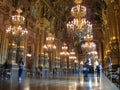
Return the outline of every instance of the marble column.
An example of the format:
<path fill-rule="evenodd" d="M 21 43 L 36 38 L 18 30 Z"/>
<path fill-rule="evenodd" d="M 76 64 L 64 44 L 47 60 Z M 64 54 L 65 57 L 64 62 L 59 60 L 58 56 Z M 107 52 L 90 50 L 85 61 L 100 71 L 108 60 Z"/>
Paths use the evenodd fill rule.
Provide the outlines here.
<path fill-rule="evenodd" d="M 7 53 L 8 51 L 7 56 L 7 60 L 9 60 L 9 61 L 12 65 L 12 66 L 16 64 L 16 55 L 17 45 L 15 41 L 13 40 L 8 39 L 8 41 L 7 46 L 8 44 Z"/>
<path fill-rule="evenodd" d="M 7 41 L 5 31 L 0 31 L 1 33 L 1 35 L 0 39 L 1 37 L 0 50 L 0 61 L 1 59 L 0 63 L 3 64 L 7 58 L 6 59 L 7 53 Z"/>
<path fill-rule="evenodd" d="M 25 47 L 24 46 L 24 41 L 22 40 L 16 43 L 17 47 L 16 52 L 16 62 L 18 62 L 18 60 L 22 57 L 24 60 L 24 54 L 25 56 L 24 51 Z"/>
<path fill-rule="evenodd" d="M 40 52 L 39 50 L 40 60 L 39 58 L 40 62 L 40 66 L 44 68 L 44 61 L 45 59 L 44 54 L 45 54 L 43 46 L 44 46 L 45 41 L 45 37 L 44 34 L 45 36 L 45 31 L 43 26 L 41 24 L 41 29 L 40 42 Z"/>
<path fill-rule="evenodd" d="M 35 61 L 35 66 L 38 67 L 39 65 L 39 56 L 40 48 L 39 50 L 40 46 L 40 33 L 41 35 L 40 30 L 39 28 L 37 31 L 36 37 L 36 41 L 35 52 L 35 59 L 36 63 Z"/>

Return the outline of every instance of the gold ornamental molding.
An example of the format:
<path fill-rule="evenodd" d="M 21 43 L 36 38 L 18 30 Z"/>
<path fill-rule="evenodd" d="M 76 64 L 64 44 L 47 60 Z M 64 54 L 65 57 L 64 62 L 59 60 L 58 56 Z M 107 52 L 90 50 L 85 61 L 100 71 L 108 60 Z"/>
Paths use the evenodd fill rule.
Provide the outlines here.
<path fill-rule="evenodd" d="M 10 6 L 9 0 L 5 2 L 4 0 L 3 0 L 1 1 L 0 2 L 0 12 L 2 12 L 4 14 L 8 14 L 9 10 L 9 9 L 14 10 L 16 9 L 11 5 Z"/>
<path fill-rule="evenodd" d="M 50 7 L 50 4 L 46 1 L 48 0 L 43 0 L 43 1 L 45 4 L 51 11 L 55 16 L 63 25 L 64 27 L 65 25 L 65 24 L 60 17 L 61 16 L 58 16 L 54 9 L 53 9 L 51 5 Z"/>
<path fill-rule="evenodd" d="M 5 11 L 6 7 L 4 5 L 2 1 L 0 1 L 0 12 L 2 12 L 3 14 L 7 14 L 9 13 Z"/>

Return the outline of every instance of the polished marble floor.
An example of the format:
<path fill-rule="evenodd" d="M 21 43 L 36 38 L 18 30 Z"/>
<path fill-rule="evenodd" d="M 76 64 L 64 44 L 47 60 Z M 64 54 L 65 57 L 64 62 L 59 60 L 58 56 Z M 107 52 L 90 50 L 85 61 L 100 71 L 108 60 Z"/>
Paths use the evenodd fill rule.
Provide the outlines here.
<path fill-rule="evenodd" d="M 97 75 L 92 75 L 90 74 L 86 77 L 82 76 L 84 75 L 80 75 L 64 76 L 60 77 L 48 78 L 29 78 L 27 77 L 20 81 L 19 81 L 15 78 L 13 78 L 9 80 L 0 80 L 0 90 L 119 90 L 116 86 L 109 81 L 103 74 L 99 77 L 95 76 Z"/>

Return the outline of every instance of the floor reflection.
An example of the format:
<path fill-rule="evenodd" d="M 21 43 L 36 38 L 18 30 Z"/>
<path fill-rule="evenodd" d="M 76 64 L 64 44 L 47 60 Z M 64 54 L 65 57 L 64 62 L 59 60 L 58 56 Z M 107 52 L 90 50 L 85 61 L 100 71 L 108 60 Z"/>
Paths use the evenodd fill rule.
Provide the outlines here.
<path fill-rule="evenodd" d="M 45 79 L 40 78 L 42 79 L 37 79 L 33 78 L 35 79 L 26 78 L 20 81 L 17 80 L 13 78 L 14 79 L 8 80 L 1 80 L 0 83 L 0 90 L 117 90 L 117 87 L 116 89 L 112 89 L 114 88 L 110 86 L 112 85 L 106 86 L 104 85 L 108 83 L 110 84 L 110 82 L 105 82 L 104 80 L 108 79 L 104 77 L 103 76 L 99 77 L 92 75 L 91 77 L 91 75 L 86 77 L 82 76 L 77 76 L 65 77 L 57 78 L 51 79 L 53 78 L 47 79 L 43 78 Z"/>

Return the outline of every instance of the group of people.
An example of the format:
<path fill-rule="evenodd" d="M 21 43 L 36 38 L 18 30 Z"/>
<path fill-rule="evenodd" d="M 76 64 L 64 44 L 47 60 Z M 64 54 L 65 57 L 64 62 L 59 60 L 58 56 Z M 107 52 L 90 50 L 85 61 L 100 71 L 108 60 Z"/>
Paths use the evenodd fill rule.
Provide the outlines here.
<path fill-rule="evenodd" d="M 95 71 L 98 77 L 100 76 L 100 73 L 102 69 L 102 66 L 99 61 L 96 62 L 98 62 L 96 66 L 95 65 L 95 70 L 94 67 L 94 66 L 90 64 L 89 65 L 90 61 L 91 60 L 87 59 L 83 66 L 83 72 L 85 77 L 87 77 L 88 73 L 94 73 L 94 71 Z"/>
<path fill-rule="evenodd" d="M 22 80 L 22 75 L 24 67 L 24 63 L 23 58 L 19 58 L 21 59 L 18 61 L 18 68 L 19 66 L 18 73 L 18 80 Z M 6 74 L 6 70 L 11 68 L 12 67 L 8 60 L 0 67 L 4 69 L 4 74 Z M 101 76 L 100 75 L 101 68 L 102 68 L 100 64 L 99 63 L 96 67 L 97 76 Z M 85 71 L 85 75 L 87 76 L 88 70 L 88 65 L 86 63 L 85 66 L 86 64 L 85 69 L 87 69 L 83 71 Z"/>
<path fill-rule="evenodd" d="M 10 73 L 11 71 L 12 65 L 7 59 L 5 62 L 1 67 L 3 75 L 5 78 L 7 75 L 8 70 Z M 18 61 L 18 69 L 19 67 L 18 72 L 18 80 L 22 80 L 22 75 L 24 67 L 24 63 L 23 58 L 19 58 L 21 59 Z"/>

